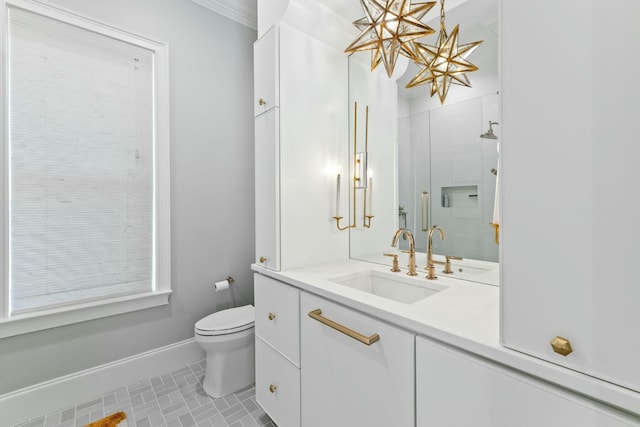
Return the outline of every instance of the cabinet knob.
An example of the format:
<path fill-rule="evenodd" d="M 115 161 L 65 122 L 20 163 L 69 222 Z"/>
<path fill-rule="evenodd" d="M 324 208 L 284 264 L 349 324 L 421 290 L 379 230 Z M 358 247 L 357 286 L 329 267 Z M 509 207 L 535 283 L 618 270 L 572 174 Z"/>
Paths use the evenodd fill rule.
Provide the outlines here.
<path fill-rule="evenodd" d="M 264 98 L 261 98 L 258 100 L 258 104 L 262 106 L 266 105 L 266 102 Z"/>
<path fill-rule="evenodd" d="M 549 342 L 555 352 L 564 356 L 569 355 L 573 351 L 569 340 L 559 336 L 557 336 Z"/>
<path fill-rule="evenodd" d="M 265 263 L 267 260 L 267 258 L 263 256 L 262 255 L 259 259 L 260 264 L 261 263 Z"/>
<path fill-rule="evenodd" d="M 277 316 L 273 313 L 271 311 L 268 315 L 268 319 L 270 320 L 274 320 L 276 317 Z"/>
<path fill-rule="evenodd" d="M 269 387 L 269 391 L 272 393 L 275 393 L 277 389 L 278 388 L 274 385 L 272 383 Z"/>

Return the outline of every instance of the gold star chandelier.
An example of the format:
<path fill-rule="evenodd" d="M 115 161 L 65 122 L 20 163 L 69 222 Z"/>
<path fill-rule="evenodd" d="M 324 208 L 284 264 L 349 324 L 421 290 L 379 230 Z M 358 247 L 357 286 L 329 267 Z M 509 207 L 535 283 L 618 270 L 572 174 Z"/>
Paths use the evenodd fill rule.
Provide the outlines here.
<path fill-rule="evenodd" d="M 410 43 L 416 39 L 435 33 L 434 29 L 419 21 L 437 2 L 419 3 L 412 5 L 410 0 L 359 0 L 366 16 L 353 23 L 361 32 L 351 45 L 346 48 L 345 52 L 349 53 L 366 50 L 372 50 L 371 69 L 373 71 L 383 61 L 388 75 L 391 78 L 399 52 L 415 61 L 417 57 Z"/>
<path fill-rule="evenodd" d="M 388 76 L 391 77 L 399 53 L 406 56 L 422 67 L 419 72 L 406 86 L 413 87 L 425 84 L 431 84 L 431 96 L 437 93 L 442 104 L 452 83 L 468 87 L 472 86 L 466 74 L 479 69 L 467 59 L 483 41 L 479 41 L 458 46 L 459 25 L 449 35 L 446 30 L 444 6 L 444 0 L 440 0 L 440 32 L 435 46 L 418 43 L 417 39 L 436 32 L 419 20 L 434 6 L 435 2 L 411 4 L 411 0 L 360 0 L 366 16 L 353 23 L 362 32 L 344 52 L 348 53 L 365 50 L 372 50 L 371 68 L 372 72 L 380 62 L 384 62 Z"/>

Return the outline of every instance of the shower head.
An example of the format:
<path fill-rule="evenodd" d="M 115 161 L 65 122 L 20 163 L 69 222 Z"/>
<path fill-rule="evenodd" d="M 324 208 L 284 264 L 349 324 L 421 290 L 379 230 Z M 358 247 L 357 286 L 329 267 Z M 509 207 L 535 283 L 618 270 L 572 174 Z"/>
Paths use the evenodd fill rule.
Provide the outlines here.
<path fill-rule="evenodd" d="M 500 123 L 496 122 L 489 121 L 489 130 L 486 132 L 480 135 L 480 138 L 488 139 L 492 139 L 494 140 L 498 139 L 497 135 L 494 134 L 492 127 L 492 125 L 497 125 Z"/>

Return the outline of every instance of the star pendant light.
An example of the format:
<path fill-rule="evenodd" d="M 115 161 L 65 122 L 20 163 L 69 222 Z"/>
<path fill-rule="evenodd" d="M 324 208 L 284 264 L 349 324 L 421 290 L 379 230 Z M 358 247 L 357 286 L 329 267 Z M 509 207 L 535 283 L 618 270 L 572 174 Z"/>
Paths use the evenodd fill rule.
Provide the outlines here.
<path fill-rule="evenodd" d="M 455 27 L 451 34 L 447 34 L 445 26 L 444 0 L 441 0 L 441 24 L 439 36 L 435 46 L 418 43 L 414 43 L 418 58 L 417 62 L 423 67 L 417 75 L 407 84 L 406 88 L 431 83 L 431 96 L 437 93 L 441 103 L 444 104 L 451 83 L 465 86 L 472 87 L 466 73 L 477 71 L 478 67 L 466 60 L 483 41 L 479 41 L 458 46 L 459 25 Z"/>
<path fill-rule="evenodd" d="M 435 33 L 434 29 L 419 21 L 437 2 L 417 3 L 412 5 L 410 0 L 359 0 L 366 16 L 352 23 L 362 32 L 345 50 L 346 53 L 368 50 L 372 50 L 371 65 L 372 72 L 382 61 L 389 77 L 392 75 L 398 55 L 402 54 L 414 60 L 418 59 L 413 40 Z"/>

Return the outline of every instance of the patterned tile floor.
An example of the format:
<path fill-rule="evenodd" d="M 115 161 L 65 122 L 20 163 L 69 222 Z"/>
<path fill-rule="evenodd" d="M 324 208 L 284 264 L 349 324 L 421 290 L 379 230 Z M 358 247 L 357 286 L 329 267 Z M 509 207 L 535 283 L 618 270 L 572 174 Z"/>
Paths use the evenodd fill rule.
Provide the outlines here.
<path fill-rule="evenodd" d="M 255 401 L 255 390 L 253 386 L 220 399 L 213 399 L 204 392 L 202 385 L 205 369 L 205 360 L 161 376 L 144 380 L 79 403 L 74 406 L 17 424 L 13 427 L 82 427 L 114 412 L 123 411 L 127 414 L 128 427 L 275 427 L 274 423 Z"/>

